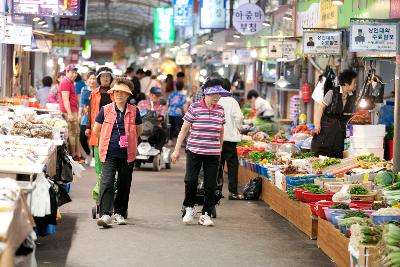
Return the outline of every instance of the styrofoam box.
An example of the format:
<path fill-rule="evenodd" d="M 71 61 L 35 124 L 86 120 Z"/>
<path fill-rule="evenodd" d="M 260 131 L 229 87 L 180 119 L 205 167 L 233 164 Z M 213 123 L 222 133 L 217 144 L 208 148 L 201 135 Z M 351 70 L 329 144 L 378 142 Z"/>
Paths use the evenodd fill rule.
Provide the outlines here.
<path fill-rule="evenodd" d="M 350 135 L 349 136 L 366 137 L 378 136 L 383 137 L 385 136 L 385 125 L 381 124 L 377 124 L 379 125 L 348 125 L 348 129 L 350 133 Z"/>
<path fill-rule="evenodd" d="M 378 136 L 365 137 L 361 137 L 351 136 L 350 139 L 350 148 L 356 148 L 354 149 L 363 148 L 383 148 L 384 141 L 384 137 Z"/>
<path fill-rule="evenodd" d="M 355 157 L 363 155 L 367 155 L 371 153 L 372 153 L 379 157 L 383 159 L 384 157 L 384 149 L 382 148 L 361 148 L 359 149 L 350 149 L 348 150 L 349 154 L 353 157 Z"/>

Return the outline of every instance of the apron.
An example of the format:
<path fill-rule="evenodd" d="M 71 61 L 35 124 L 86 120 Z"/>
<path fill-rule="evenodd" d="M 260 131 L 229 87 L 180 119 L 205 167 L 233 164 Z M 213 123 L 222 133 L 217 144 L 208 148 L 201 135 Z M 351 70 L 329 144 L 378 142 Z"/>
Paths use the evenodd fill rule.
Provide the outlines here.
<path fill-rule="evenodd" d="M 321 121 L 321 130 L 319 134 L 314 136 L 311 145 L 311 151 L 315 153 L 316 156 L 322 155 L 330 157 L 343 158 L 344 142 L 346 135 L 346 123 L 341 121 L 337 118 L 329 118 L 328 116 L 324 115 Z"/>

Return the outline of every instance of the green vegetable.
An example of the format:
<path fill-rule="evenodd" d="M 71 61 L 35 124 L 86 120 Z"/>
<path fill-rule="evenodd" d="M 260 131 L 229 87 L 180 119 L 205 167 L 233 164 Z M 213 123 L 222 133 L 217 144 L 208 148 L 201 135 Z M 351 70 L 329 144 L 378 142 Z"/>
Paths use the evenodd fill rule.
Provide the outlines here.
<path fill-rule="evenodd" d="M 251 110 L 251 105 L 249 104 L 245 104 L 242 109 L 242 112 L 244 116 L 244 118 L 248 118 L 250 114 Z"/>
<path fill-rule="evenodd" d="M 303 186 L 304 190 L 305 190 L 311 193 L 318 194 L 326 194 L 327 192 L 325 190 L 321 189 L 319 185 L 313 184 L 306 184 Z"/>
<path fill-rule="evenodd" d="M 268 152 L 270 151 L 264 152 L 253 151 L 249 153 L 249 155 L 250 159 L 254 162 L 257 163 L 263 160 L 264 159 L 268 159 L 270 161 L 276 159 L 276 154 L 273 152 Z"/>
<path fill-rule="evenodd" d="M 378 157 L 374 155 L 376 154 L 372 153 L 371 154 L 357 157 L 357 160 L 367 162 L 371 162 L 371 163 L 375 162 L 379 162 L 382 160 Z"/>
<path fill-rule="evenodd" d="M 332 206 L 328 207 L 331 209 L 349 209 L 349 205 L 347 204 L 337 204 Z"/>
<path fill-rule="evenodd" d="M 316 155 L 312 152 L 304 152 L 300 154 L 295 157 L 295 159 L 304 159 L 312 157 L 313 157 Z"/>
<path fill-rule="evenodd" d="M 267 122 L 261 119 L 257 118 L 256 120 L 255 118 L 254 124 L 258 129 L 258 130 L 266 133 L 269 135 L 275 135 L 278 131 L 278 125 L 275 123 Z"/>
<path fill-rule="evenodd" d="M 392 185 L 396 178 L 396 177 L 392 170 L 384 170 L 382 171 L 380 171 L 375 177 L 375 183 L 379 185 L 386 186 Z"/>
<path fill-rule="evenodd" d="M 359 211 L 347 211 L 349 212 L 345 212 L 343 219 L 354 217 L 366 218 L 369 217 L 369 216 Z"/>
<path fill-rule="evenodd" d="M 295 195 L 293 190 L 294 190 L 295 187 L 291 187 L 293 188 L 289 188 L 287 191 L 287 192 L 289 199 L 293 200 L 298 201 L 298 200 Z"/>
<path fill-rule="evenodd" d="M 319 170 L 329 166 L 339 164 L 341 163 L 341 159 L 333 158 L 328 158 L 321 162 L 322 161 L 317 161 L 312 164 L 312 168 L 315 169 Z"/>
<path fill-rule="evenodd" d="M 386 187 L 386 190 L 399 190 L 400 188 L 400 182 L 397 182 L 391 185 Z"/>
<path fill-rule="evenodd" d="M 236 145 L 240 147 L 251 146 L 253 144 L 252 141 L 243 140 L 241 141 Z"/>
<path fill-rule="evenodd" d="M 365 188 L 361 186 L 353 186 L 350 191 L 350 194 L 357 195 L 364 195 L 368 194 L 368 190 Z"/>
<path fill-rule="evenodd" d="M 354 224 L 359 223 L 363 221 L 363 218 L 359 217 L 350 217 L 346 218 L 344 217 L 340 220 L 339 225 L 340 226 L 344 226 L 349 227 Z"/>

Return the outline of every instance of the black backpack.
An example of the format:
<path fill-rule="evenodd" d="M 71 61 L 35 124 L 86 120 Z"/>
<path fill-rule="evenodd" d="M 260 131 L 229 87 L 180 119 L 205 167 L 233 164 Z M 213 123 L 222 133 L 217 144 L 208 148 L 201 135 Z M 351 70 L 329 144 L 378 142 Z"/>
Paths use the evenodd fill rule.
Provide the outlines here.
<path fill-rule="evenodd" d="M 258 200 L 261 194 L 262 190 L 262 179 L 261 177 L 257 177 L 255 178 L 250 180 L 245 186 L 243 192 L 244 198 L 247 200 Z"/>

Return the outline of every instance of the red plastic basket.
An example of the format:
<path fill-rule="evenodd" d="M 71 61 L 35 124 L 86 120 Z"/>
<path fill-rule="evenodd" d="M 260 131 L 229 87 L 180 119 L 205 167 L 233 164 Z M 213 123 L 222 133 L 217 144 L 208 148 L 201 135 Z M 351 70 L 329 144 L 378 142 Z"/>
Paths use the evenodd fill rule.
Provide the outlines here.
<path fill-rule="evenodd" d="M 309 206 L 310 204 L 310 209 L 313 215 L 318 217 L 318 208 L 317 203 L 310 203 Z"/>
<path fill-rule="evenodd" d="M 341 202 L 325 201 L 321 202 L 317 202 L 317 212 L 318 216 L 325 220 L 327 220 L 326 215 L 325 217 L 325 212 L 323 208 L 325 207 L 329 207 L 338 204 L 344 204 Z"/>
<path fill-rule="evenodd" d="M 320 200 L 332 201 L 332 196 L 333 198 L 334 193 L 320 194 L 316 194 L 305 191 L 302 194 L 302 201 L 308 203 L 322 201 Z"/>
<path fill-rule="evenodd" d="M 304 189 L 300 188 L 296 188 L 294 189 L 293 190 L 293 191 L 297 200 L 302 201 L 302 194 L 304 191 Z"/>

